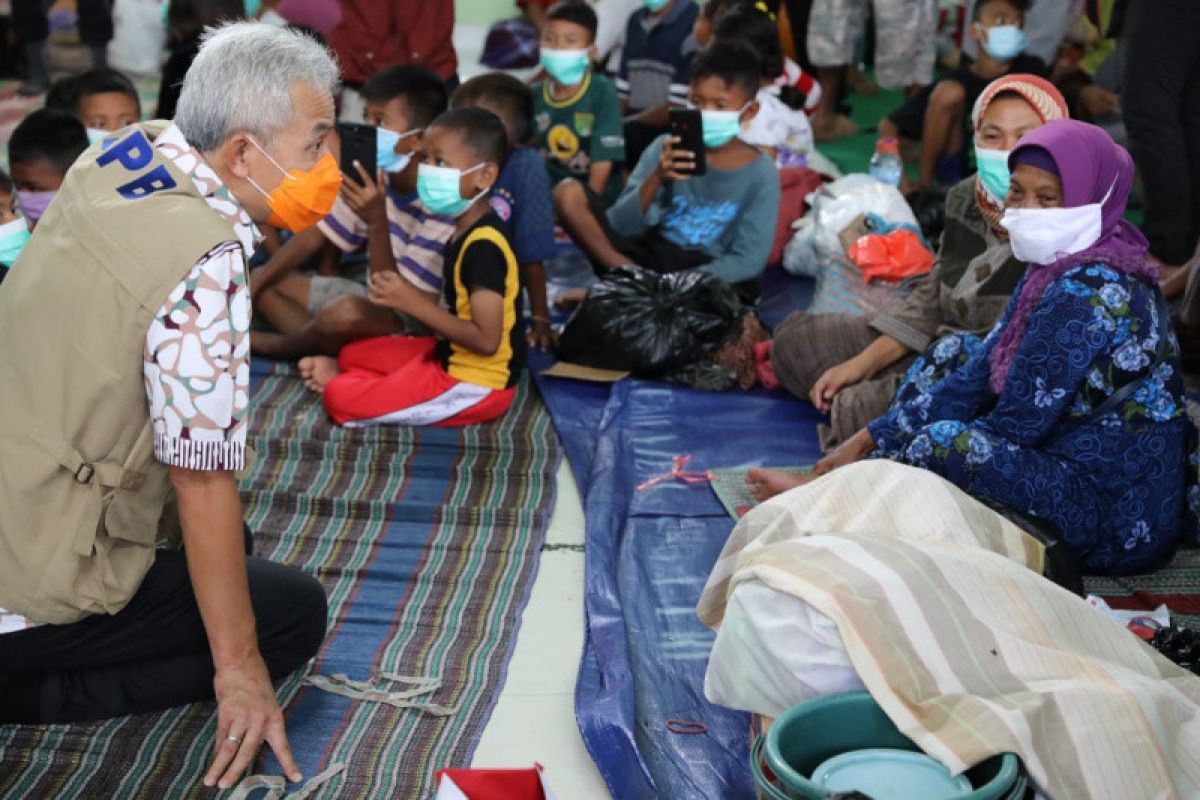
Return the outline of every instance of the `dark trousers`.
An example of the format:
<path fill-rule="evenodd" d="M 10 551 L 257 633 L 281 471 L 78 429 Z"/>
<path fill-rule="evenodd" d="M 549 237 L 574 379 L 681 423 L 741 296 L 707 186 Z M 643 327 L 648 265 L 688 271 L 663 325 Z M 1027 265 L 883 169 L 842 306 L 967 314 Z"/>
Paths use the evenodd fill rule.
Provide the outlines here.
<path fill-rule="evenodd" d="M 113 38 L 112 0 L 77 0 L 77 22 L 80 38 L 87 45 L 104 45 Z M 17 42 L 22 45 L 45 41 L 49 33 L 47 14 L 48 3 L 43 0 L 12 0 L 12 26 Z"/>
<path fill-rule="evenodd" d="M 214 666 L 182 551 L 161 551 L 128 606 L 115 615 L 93 615 L 73 624 L 41 626 L 0 635 L 0 722 L 52 723 L 89 720 L 156 711 L 213 697 Z M 300 570 L 250 556 L 245 560 L 260 652 L 273 679 L 282 678 L 314 656 L 325 636 L 327 609 L 324 591 L 318 581 Z"/>
<path fill-rule="evenodd" d="M 1191 256 L 1200 233 L 1200 47 L 1200 4 L 1192 0 L 1138 0 L 1130 4 L 1125 24 L 1126 43 L 1124 89 L 1121 99 L 1130 148 L 1144 184 L 1145 198 L 1143 230 L 1149 240 L 1151 253 L 1169 264 L 1181 264 Z"/>

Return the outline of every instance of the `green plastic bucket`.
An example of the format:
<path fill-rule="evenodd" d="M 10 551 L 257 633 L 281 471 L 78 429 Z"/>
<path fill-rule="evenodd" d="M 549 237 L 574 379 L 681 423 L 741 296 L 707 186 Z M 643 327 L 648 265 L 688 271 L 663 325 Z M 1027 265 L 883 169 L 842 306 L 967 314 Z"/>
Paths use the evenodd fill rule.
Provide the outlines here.
<path fill-rule="evenodd" d="M 868 748 L 894 748 L 919 752 L 917 745 L 901 733 L 867 691 L 820 697 L 792 708 L 776 719 L 766 735 L 758 737 L 751 750 L 751 769 L 761 797 L 771 800 L 823 800 L 827 791 L 809 779 L 816 767 L 835 755 Z M 985 760 L 965 773 L 973 788 L 971 792 L 958 795 L 953 800 L 1014 800 L 1023 796 L 1027 785 L 1016 754 L 1008 753 Z M 775 783 L 767 778 L 763 765 L 777 777 Z"/>

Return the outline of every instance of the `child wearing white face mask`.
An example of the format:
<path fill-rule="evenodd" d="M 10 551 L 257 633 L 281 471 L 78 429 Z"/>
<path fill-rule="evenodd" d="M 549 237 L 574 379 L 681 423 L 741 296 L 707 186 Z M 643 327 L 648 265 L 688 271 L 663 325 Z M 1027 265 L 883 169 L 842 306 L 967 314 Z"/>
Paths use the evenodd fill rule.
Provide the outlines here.
<path fill-rule="evenodd" d="M 975 5 L 973 17 L 965 35 L 980 45 L 977 58 L 958 67 L 937 83 L 915 94 L 880 124 L 879 133 L 913 143 L 920 142 L 916 190 L 928 190 L 939 184 L 953 183 L 968 173 L 965 157 L 968 143 L 966 121 L 975 102 L 989 83 L 1007 74 L 1026 73 L 1048 78 L 1049 69 L 1043 60 L 1026 52 L 1026 39 L 1023 29 L 1025 13 L 1030 0 L 982 0 Z M 902 150 L 912 151 L 912 145 Z"/>
<path fill-rule="evenodd" d="M 366 103 L 365 121 L 376 126 L 378 174 L 344 179 L 340 196 L 326 219 L 289 239 L 264 266 L 253 273 L 254 311 L 272 323 L 279 332 L 257 332 L 251 343 L 256 352 L 280 358 L 336 353 L 344 345 L 355 340 L 394 333 L 425 333 L 424 328 L 412 319 L 369 302 L 367 286 L 354 274 L 302 274 L 298 269 L 325 248 L 339 254 L 366 250 L 368 274 L 397 273 L 420 292 L 435 298 L 442 289 L 443 252 L 454 222 L 423 207 L 416 194 L 417 171 L 424 128 L 445 109 L 447 98 L 442 80 L 423 67 L 401 66 L 386 69 L 369 78 L 360 91 Z"/>

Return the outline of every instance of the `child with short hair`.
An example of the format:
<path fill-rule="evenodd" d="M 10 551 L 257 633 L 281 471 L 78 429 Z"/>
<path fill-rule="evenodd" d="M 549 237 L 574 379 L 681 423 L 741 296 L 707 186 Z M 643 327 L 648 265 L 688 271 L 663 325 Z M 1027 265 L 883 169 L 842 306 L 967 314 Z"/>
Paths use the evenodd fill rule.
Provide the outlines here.
<path fill-rule="evenodd" d="M 773 239 L 779 199 L 779 175 L 771 159 L 737 138 L 758 110 L 755 97 L 759 87 L 759 66 L 754 54 L 742 45 L 716 42 L 698 55 L 692 67 L 689 102 L 701 111 L 707 170 L 704 175 L 692 175 L 694 154 L 677 149 L 680 139 L 666 134 L 653 142 L 640 159 L 618 201 L 606 213 L 577 180 L 563 182 L 555 189 L 555 206 L 564 227 L 600 273 L 632 263 L 662 273 L 698 268 L 733 284 L 753 279 L 763 272 Z"/>
<path fill-rule="evenodd" d="M 624 161 L 624 139 L 619 102 L 613 82 L 591 69 L 597 54 L 594 42 L 598 23 L 596 12 L 581 0 L 565 0 L 554 5 L 547 11 L 540 42 L 540 60 L 548 75 L 546 80 L 533 86 L 535 134 L 553 185 L 567 178 L 581 179 L 610 205 L 619 193 L 623 182 L 621 171 L 614 165 Z"/>
<path fill-rule="evenodd" d="M 105 67 L 90 70 L 77 76 L 63 78 L 55 82 L 47 96 L 46 107 L 58 108 L 72 113 L 85 124 L 89 141 L 93 143 L 102 139 L 108 134 L 140 121 L 141 117 L 140 98 L 132 81 L 122 73 L 114 69 Z"/>
<path fill-rule="evenodd" d="M 0 169 L 0 282 L 1 284 L 30 237 L 28 225 L 20 214 L 17 204 L 12 180 L 6 172 Z"/>
<path fill-rule="evenodd" d="M 421 292 L 436 299 L 443 285 L 443 249 L 453 230 L 453 220 L 431 212 L 421 204 L 416 191 L 421 144 L 426 127 L 446 109 L 447 97 L 442 79 L 425 67 L 397 66 L 381 70 L 366 81 L 360 91 L 365 103 L 365 121 L 376 126 L 378 176 L 367 176 L 364 171 L 343 181 L 341 193 L 328 217 L 315 226 L 290 238 L 253 276 L 254 310 L 274 325 L 278 332 L 257 332 L 252 341 L 256 352 L 278 358 L 292 358 L 315 354 L 334 354 L 354 340 L 396 333 L 425 333 L 416 321 L 369 302 L 367 285 L 345 276 L 302 274 L 297 270 L 327 244 L 344 254 L 367 248 L 368 274 L 396 273 Z"/>
<path fill-rule="evenodd" d="M 469 79 L 455 91 L 451 99 L 450 108 L 478 107 L 490 111 L 502 120 L 507 132 L 510 150 L 489 198 L 500 219 L 506 223 L 513 248 L 523 272 L 531 311 L 530 343 L 541 348 L 549 346 L 553 339 L 546 296 L 546 280 L 543 262 L 555 255 L 554 218 L 549 181 L 544 163 L 536 150 L 523 146 L 533 119 L 533 96 L 528 86 L 512 76 L 502 73 L 489 73 Z"/>
<path fill-rule="evenodd" d="M 17 202 L 31 229 L 35 226 L 50 204 L 61 185 L 68 170 L 78 157 L 87 149 L 89 142 L 83 123 L 72 114 L 60 109 L 43 108 L 30 113 L 14 130 L 8 145 L 10 173 L 16 189 Z"/>
<path fill-rule="evenodd" d="M 509 146 L 504 125 L 493 113 L 480 108 L 460 108 L 441 114 L 425 132 L 425 162 L 419 166 L 418 191 L 428 209 L 455 218 L 454 233 L 446 252 L 447 271 L 441 307 L 391 271 L 371 275 L 370 300 L 420 320 L 438 337 L 392 336 L 363 340 L 344 347 L 337 359 L 318 357 L 302 359 L 299 366 L 309 388 L 323 393 L 325 407 L 336 423 L 351 426 L 382 424 L 454 426 L 485 422 L 503 414 L 511 404 L 525 360 L 521 321 L 521 273 L 500 219 L 486 198 L 497 179 Z"/>

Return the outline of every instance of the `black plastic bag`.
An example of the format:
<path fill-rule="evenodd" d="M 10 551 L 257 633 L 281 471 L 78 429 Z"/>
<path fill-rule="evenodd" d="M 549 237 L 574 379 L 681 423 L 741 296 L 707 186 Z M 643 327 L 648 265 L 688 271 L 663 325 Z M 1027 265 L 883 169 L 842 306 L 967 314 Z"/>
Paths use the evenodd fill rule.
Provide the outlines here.
<path fill-rule="evenodd" d="M 562 360 L 599 368 L 627 371 L 643 377 L 655 377 L 703 359 L 737 331 L 739 322 L 746 312 L 733 288 L 714 276 L 695 270 L 662 274 L 631 266 L 608 272 L 590 288 L 587 296 L 567 324 L 559 339 L 557 353 Z"/>

